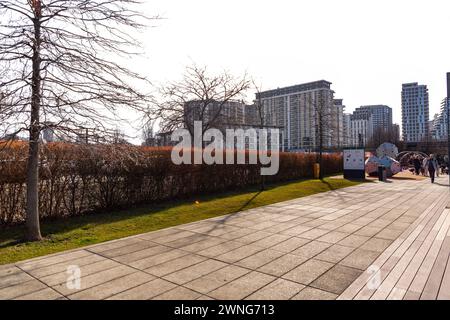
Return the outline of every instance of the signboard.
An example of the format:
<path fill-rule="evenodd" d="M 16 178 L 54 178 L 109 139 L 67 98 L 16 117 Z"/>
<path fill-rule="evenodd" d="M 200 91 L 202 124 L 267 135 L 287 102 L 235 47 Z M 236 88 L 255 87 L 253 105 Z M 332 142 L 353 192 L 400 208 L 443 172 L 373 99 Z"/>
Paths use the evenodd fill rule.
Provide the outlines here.
<path fill-rule="evenodd" d="M 344 150 L 344 170 L 365 170 L 365 150 L 363 149 L 351 149 L 347 150 Z"/>
<path fill-rule="evenodd" d="M 349 179 L 365 179 L 365 149 L 346 149 L 343 154 L 344 154 L 343 158 L 344 162 L 344 178 Z"/>

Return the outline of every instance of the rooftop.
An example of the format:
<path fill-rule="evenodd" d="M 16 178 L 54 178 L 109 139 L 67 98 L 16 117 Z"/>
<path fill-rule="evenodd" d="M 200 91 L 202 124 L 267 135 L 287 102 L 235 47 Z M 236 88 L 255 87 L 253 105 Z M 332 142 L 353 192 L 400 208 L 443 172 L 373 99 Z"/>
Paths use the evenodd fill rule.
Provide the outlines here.
<path fill-rule="evenodd" d="M 266 91 L 256 94 L 257 99 L 261 97 L 262 98 L 266 98 L 279 96 L 297 93 L 307 91 L 321 89 L 329 89 L 332 83 L 324 80 L 317 81 L 285 87 Z"/>

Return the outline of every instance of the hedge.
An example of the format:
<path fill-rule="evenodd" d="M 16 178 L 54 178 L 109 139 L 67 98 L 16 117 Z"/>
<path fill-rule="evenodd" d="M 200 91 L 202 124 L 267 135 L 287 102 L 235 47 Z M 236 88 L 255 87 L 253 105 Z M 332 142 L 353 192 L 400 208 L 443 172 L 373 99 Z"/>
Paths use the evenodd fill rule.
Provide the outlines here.
<path fill-rule="evenodd" d="M 197 195 L 237 189 L 259 184 L 261 180 L 259 165 L 174 165 L 170 159 L 171 148 L 154 148 L 119 145 L 84 145 L 61 143 L 46 144 L 41 151 L 39 198 L 41 219 L 74 216 L 130 207 L 142 204 L 149 204 L 166 200 L 179 199 Z M 6 225 L 24 222 L 25 217 L 26 195 L 26 157 L 29 146 L 25 143 L 17 143 L 10 145 L 0 144 L 0 224 Z M 280 168 L 277 175 L 265 177 L 267 183 L 295 180 L 313 177 L 313 165 L 316 161 L 316 154 L 280 153 Z M 343 157 L 339 154 L 324 154 L 323 159 L 323 169 L 326 174 L 333 174 L 341 172 Z"/>

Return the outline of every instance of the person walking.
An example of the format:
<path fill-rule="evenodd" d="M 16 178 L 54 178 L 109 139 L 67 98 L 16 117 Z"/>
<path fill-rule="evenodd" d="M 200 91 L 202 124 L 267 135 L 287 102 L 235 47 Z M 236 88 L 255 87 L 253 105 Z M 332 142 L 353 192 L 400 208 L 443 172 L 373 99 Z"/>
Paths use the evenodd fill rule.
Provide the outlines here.
<path fill-rule="evenodd" d="M 413 160 L 414 170 L 415 168 L 415 174 L 418 175 L 420 174 L 421 163 L 417 155 L 416 155 Z"/>
<path fill-rule="evenodd" d="M 448 156 L 446 156 L 444 157 L 443 172 L 441 173 L 446 174 L 450 175 L 450 161 Z"/>
<path fill-rule="evenodd" d="M 428 176 L 427 160 L 429 159 L 425 158 L 423 160 L 421 169 L 423 177 L 424 176 Z"/>
<path fill-rule="evenodd" d="M 438 169 L 438 164 L 435 156 L 434 155 L 430 155 L 427 159 L 426 164 L 426 168 L 428 169 L 429 175 L 431 179 L 431 183 L 434 183 L 435 179 L 435 175 Z"/>
<path fill-rule="evenodd" d="M 434 154 L 434 158 L 436 161 L 436 177 L 440 178 L 438 177 L 440 177 L 440 165 L 438 157 L 435 155 Z"/>

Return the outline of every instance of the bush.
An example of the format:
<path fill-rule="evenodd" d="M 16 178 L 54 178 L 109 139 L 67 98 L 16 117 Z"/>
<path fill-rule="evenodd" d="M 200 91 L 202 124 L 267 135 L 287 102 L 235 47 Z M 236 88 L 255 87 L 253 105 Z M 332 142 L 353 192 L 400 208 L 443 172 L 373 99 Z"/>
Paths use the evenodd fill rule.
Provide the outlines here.
<path fill-rule="evenodd" d="M 98 212 L 173 199 L 178 199 L 196 195 L 236 189 L 259 184 L 261 180 L 259 165 L 174 165 L 170 159 L 171 148 L 153 148 L 118 145 L 78 145 L 62 143 L 55 143 L 43 146 L 41 153 L 39 196 L 41 218 L 65 217 Z M 26 178 L 26 159 L 28 148 L 27 143 L 17 143 L 10 145 L 0 145 L 0 224 L 10 224 L 23 222 L 25 218 L 26 192 L 25 184 Z M 280 153 L 280 169 L 278 175 L 265 177 L 267 183 L 295 180 L 313 177 L 313 165 L 317 159 L 315 154 Z M 324 155 L 324 173 L 333 174 L 340 172 L 342 167 L 342 155 Z"/>

